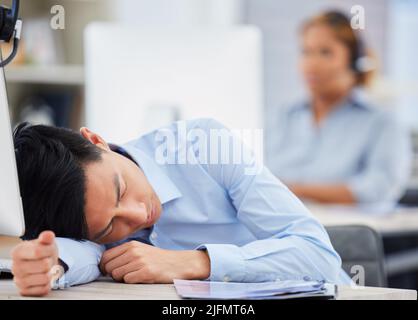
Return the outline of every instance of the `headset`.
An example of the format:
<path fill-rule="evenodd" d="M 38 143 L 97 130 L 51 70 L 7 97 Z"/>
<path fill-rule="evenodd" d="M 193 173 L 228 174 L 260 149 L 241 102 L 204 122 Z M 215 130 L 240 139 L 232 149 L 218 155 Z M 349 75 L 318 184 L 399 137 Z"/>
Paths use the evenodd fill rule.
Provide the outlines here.
<path fill-rule="evenodd" d="M 365 44 L 362 38 L 359 33 L 353 30 L 353 34 L 356 40 L 356 47 L 352 53 L 351 52 L 351 57 L 350 66 L 353 71 L 357 73 L 362 73 L 374 70 L 376 68 L 374 59 L 370 57 L 367 52 Z M 348 17 L 344 14 L 336 11 L 331 11 L 328 15 L 330 22 L 335 25 L 350 25 L 350 21 Z"/>
<path fill-rule="evenodd" d="M 18 50 L 19 41 L 21 36 L 22 24 L 22 20 L 18 18 L 18 14 L 20 1 L 18 0 L 13 0 L 11 8 L 0 6 L 0 42 L 9 42 L 13 37 L 13 47 L 12 51 L 8 57 L 4 60 L 0 62 L 0 68 L 5 66 L 12 61 L 16 54 Z"/>
<path fill-rule="evenodd" d="M 375 60 L 371 57 L 369 55 L 366 48 L 365 43 L 363 39 L 359 33 L 354 30 L 353 31 L 357 43 L 357 47 L 352 58 L 351 63 L 351 67 L 354 72 L 359 73 L 363 73 L 375 70 L 376 68 L 376 64 Z"/>
<path fill-rule="evenodd" d="M 352 60 L 351 66 L 354 71 L 358 73 L 362 73 L 371 71 L 375 69 L 376 67 L 374 59 L 369 56 L 365 47 L 364 42 L 360 35 L 355 32 L 353 33 L 355 34 L 357 41 L 357 49 Z"/>

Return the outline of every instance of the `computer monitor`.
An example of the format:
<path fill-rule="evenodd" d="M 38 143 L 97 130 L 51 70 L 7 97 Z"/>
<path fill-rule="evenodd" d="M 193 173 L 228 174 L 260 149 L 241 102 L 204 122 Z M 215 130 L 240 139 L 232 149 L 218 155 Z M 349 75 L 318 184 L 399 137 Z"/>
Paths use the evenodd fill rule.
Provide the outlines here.
<path fill-rule="evenodd" d="M 135 138 L 142 134 L 172 121 L 206 117 L 214 118 L 232 129 L 258 129 L 263 127 L 262 111 L 263 106 L 261 32 L 253 26 L 177 28 L 146 27 L 138 25 L 96 22 L 88 26 L 85 33 L 86 125 L 98 133 L 105 139 L 117 143 L 122 143 Z"/>
<path fill-rule="evenodd" d="M 20 194 L 16 162 L 13 143 L 12 132 L 7 95 L 4 72 L 3 68 L 0 68 L 0 155 L 0 235 L 16 237 L 21 237 L 24 233 L 25 227 L 22 202 Z"/>

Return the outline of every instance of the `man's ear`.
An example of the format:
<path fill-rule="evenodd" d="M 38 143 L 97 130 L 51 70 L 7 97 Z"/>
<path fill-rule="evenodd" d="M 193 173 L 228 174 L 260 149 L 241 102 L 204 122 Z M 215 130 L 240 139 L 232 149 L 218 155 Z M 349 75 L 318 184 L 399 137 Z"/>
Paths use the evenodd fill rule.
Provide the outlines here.
<path fill-rule="evenodd" d="M 102 137 L 85 127 L 81 127 L 83 128 L 80 128 L 80 133 L 85 139 L 89 141 L 93 144 L 102 149 L 108 151 L 110 151 L 110 149 L 108 145 L 104 139 Z"/>

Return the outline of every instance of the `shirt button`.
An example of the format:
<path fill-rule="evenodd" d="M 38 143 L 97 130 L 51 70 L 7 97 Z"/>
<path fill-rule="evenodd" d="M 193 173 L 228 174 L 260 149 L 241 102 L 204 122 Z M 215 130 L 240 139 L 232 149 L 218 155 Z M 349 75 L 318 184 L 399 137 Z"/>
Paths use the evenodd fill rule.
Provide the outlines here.
<path fill-rule="evenodd" d="M 151 233 L 151 237 L 152 239 L 156 239 L 157 237 L 157 236 L 156 232 L 152 232 L 154 233 Z"/>
<path fill-rule="evenodd" d="M 225 282 L 229 282 L 230 280 L 231 279 L 227 276 L 224 276 L 223 281 Z"/>

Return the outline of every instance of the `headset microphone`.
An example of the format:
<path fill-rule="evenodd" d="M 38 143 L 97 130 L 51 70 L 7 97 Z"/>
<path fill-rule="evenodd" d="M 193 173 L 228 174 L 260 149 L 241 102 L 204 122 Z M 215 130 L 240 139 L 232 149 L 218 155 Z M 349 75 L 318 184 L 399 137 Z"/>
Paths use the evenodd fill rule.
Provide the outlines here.
<path fill-rule="evenodd" d="M 18 0 L 13 0 L 11 9 L 0 5 L 0 42 L 9 42 L 13 37 L 13 47 L 12 51 L 8 57 L 4 60 L 0 62 L 0 66 L 1 68 L 5 66 L 12 61 L 18 51 L 18 47 L 21 34 L 22 26 L 22 20 L 18 18 L 19 5 L 20 1 Z"/>
<path fill-rule="evenodd" d="M 357 46 L 356 51 L 353 58 L 352 59 L 352 68 L 355 72 L 362 73 L 368 72 L 373 70 L 376 69 L 376 64 L 373 58 L 372 58 L 368 55 L 364 45 L 364 43 L 360 35 L 355 32 L 354 33 L 354 34 L 357 40 Z"/>

